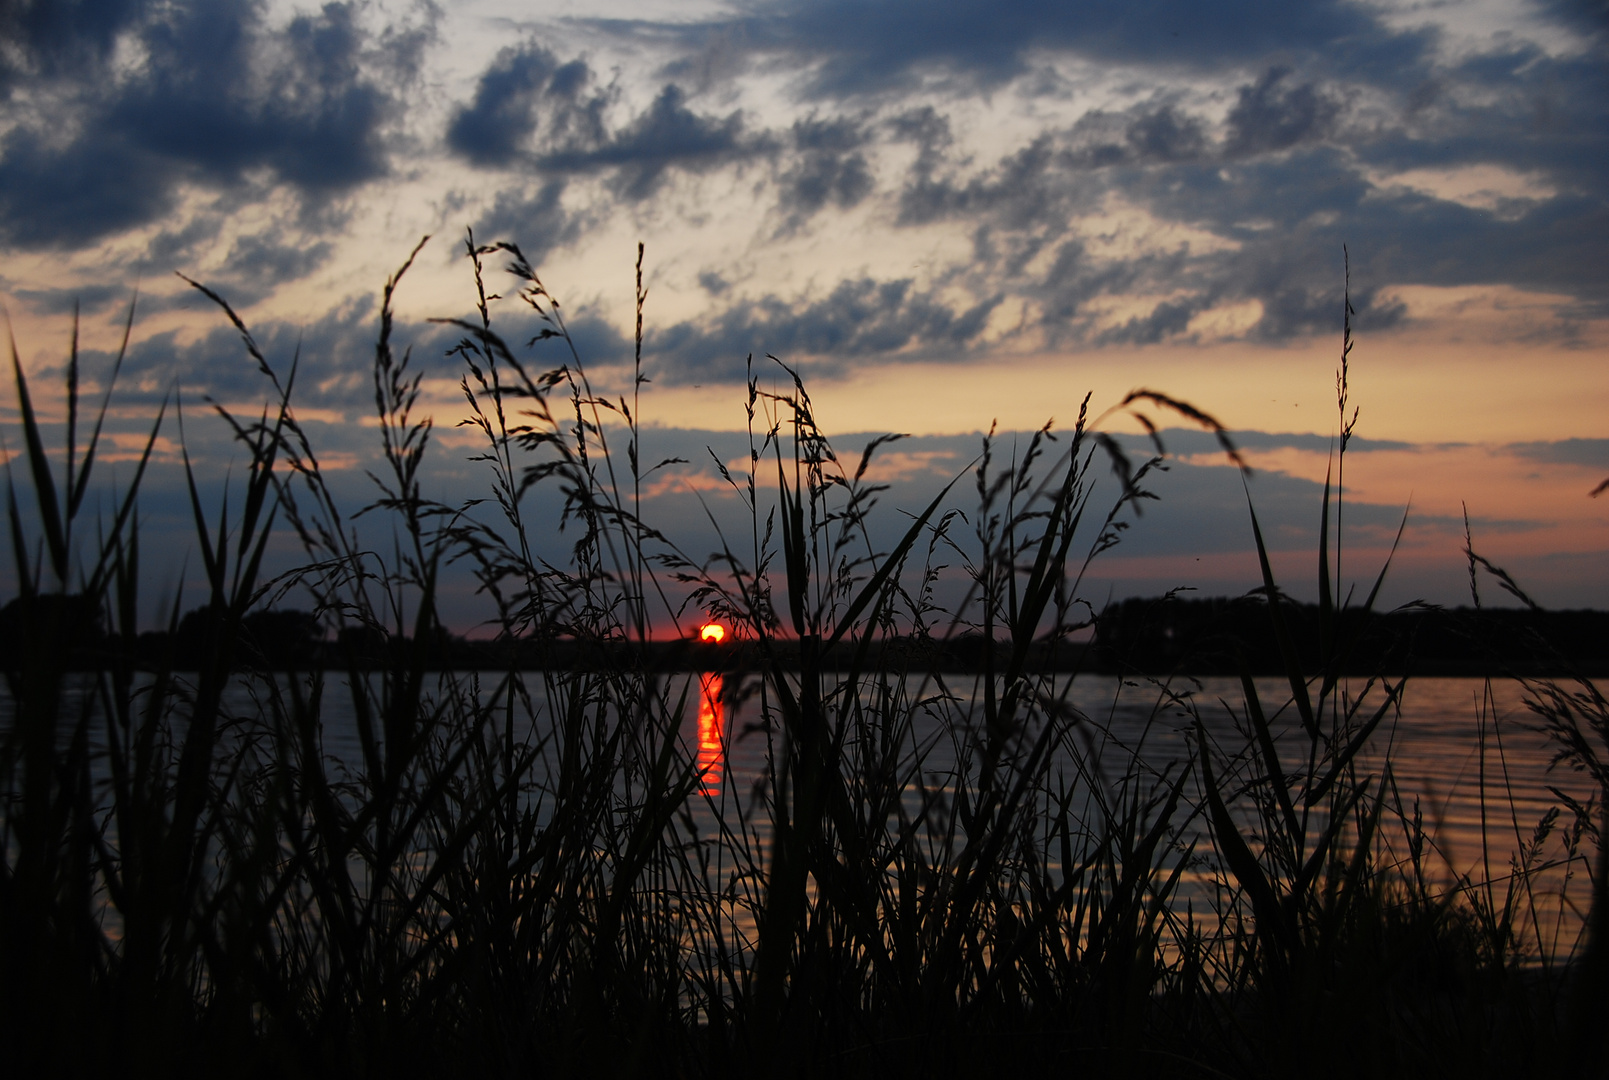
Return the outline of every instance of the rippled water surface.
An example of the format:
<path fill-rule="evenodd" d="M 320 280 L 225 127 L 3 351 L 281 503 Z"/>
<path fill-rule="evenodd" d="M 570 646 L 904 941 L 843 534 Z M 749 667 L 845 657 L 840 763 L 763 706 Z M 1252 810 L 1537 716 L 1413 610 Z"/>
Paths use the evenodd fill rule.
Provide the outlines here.
<path fill-rule="evenodd" d="M 1416 817 L 1424 833 L 1426 874 L 1443 888 L 1469 888 L 1488 905 L 1529 904 L 1543 923 L 1524 927 L 1530 953 L 1569 951 L 1580 929 L 1589 889 L 1584 861 L 1567 862 L 1562 837 L 1576 820 L 1559 791 L 1586 805 L 1593 788 L 1586 776 L 1554 761 L 1556 746 L 1547 739 L 1516 683 L 1467 678 L 1422 678 L 1407 682 L 1398 708 L 1389 708 L 1358 760 L 1358 776 L 1388 799 L 1380 830 L 1393 858 L 1406 859 Z M 1057 684 L 1057 695 L 1084 717 L 1058 766 L 1064 773 L 1115 788 L 1126 772 L 1173 775 L 1195 750 L 1195 716 L 1199 716 L 1214 744 L 1220 783 L 1251 746 L 1243 724 L 1244 694 L 1238 678 L 1184 680 L 1167 687 L 1083 674 Z M 756 697 L 737 698 L 728 679 L 705 675 L 693 691 L 700 705 L 684 715 L 683 735 L 705 769 L 703 791 L 714 814 L 740 800 L 766 773 L 767 736 Z M 923 768 L 941 775 L 954 761 L 941 727 L 978 714 L 970 676 L 909 685 L 912 696 L 948 695 L 945 707 L 919 712 L 913 743 L 932 746 Z M 1291 694 L 1283 679 L 1256 680 L 1287 773 L 1302 771 L 1308 746 L 1292 709 L 1274 712 Z M 1537 828 L 1554 819 L 1532 862 L 1534 872 L 1516 878 L 1514 859 L 1537 840 Z M 1384 698 L 1379 685 L 1369 689 L 1361 715 L 1368 716 Z M 1209 874 L 1186 875 L 1186 888 L 1204 886 Z M 1365 679 L 1349 685 L 1352 694 L 1365 693 Z M 1255 824 L 1241 817 L 1249 836 Z"/>
<path fill-rule="evenodd" d="M 1554 752 L 1515 684 L 1463 678 L 1423 678 L 1407 683 L 1398 709 L 1389 709 L 1359 762 L 1359 774 L 1376 786 L 1387 777 L 1388 823 L 1403 838 L 1416 815 L 1427 837 L 1430 872 L 1447 887 L 1489 887 L 1488 902 L 1501 903 L 1512 879 L 1512 859 L 1535 839 L 1537 828 L 1557 806 L 1561 812 L 1537 859 L 1546 868 L 1523 881 L 1552 922 L 1531 932 L 1540 950 L 1555 951 L 1574 940 L 1588 893 L 1583 864 L 1559 865 L 1560 837 L 1575 819 L 1555 789 L 1585 804 L 1592 790 L 1583 775 L 1553 762 Z M 1052 768 L 1085 788 L 1116 787 L 1124 776 L 1140 776 L 1142 787 L 1164 774 L 1175 776 L 1194 751 L 1195 716 L 1199 716 L 1212 741 L 1219 778 L 1252 776 L 1249 766 L 1235 773 L 1250 744 L 1242 720 L 1244 695 L 1238 679 L 1179 680 L 1168 687 L 1105 676 L 1062 677 L 1051 689 L 1076 720 L 1072 737 Z M 775 735 L 756 679 L 729 674 L 664 676 L 664 701 L 680 704 L 683 752 L 700 774 L 691 812 L 695 826 L 713 839 L 738 807 L 755 808 Z M 982 714 L 972 676 L 952 676 L 940 681 L 911 679 L 902 687 L 910 700 L 923 702 L 906 737 L 912 763 L 920 747 L 920 773 L 941 789 L 955 760 L 954 734 Z M 350 770 L 360 766 L 362 753 L 350 697 L 338 676 L 331 676 L 323 698 L 323 747 L 327 756 Z M 1281 679 L 1257 680 L 1286 772 L 1302 771 L 1308 746 L 1291 709 L 1277 710 L 1291 690 Z M 551 727 L 543 702 L 541 674 L 528 674 L 532 709 L 516 709 L 517 737 L 538 742 Z M 241 682 L 231 693 L 225 707 L 240 716 L 260 711 L 262 687 Z M 764 848 L 764 814 L 751 814 L 752 853 Z M 1379 686 L 1368 691 L 1366 714 L 1383 698 Z M 447 676 L 457 686 L 476 686 L 474 675 Z M 0 725 L 8 726 L 10 701 L 0 699 Z M 488 695 L 497 678 L 482 676 L 480 694 Z M 1366 684 L 1359 679 L 1348 690 L 1363 694 Z"/>

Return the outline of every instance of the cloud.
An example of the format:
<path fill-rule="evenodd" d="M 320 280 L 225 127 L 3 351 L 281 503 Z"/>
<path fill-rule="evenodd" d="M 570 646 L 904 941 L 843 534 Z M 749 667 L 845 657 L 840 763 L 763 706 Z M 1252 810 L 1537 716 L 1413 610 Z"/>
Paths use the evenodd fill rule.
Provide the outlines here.
<path fill-rule="evenodd" d="M 1247 336 L 1271 342 L 1335 329 L 1341 305 L 1337 260 L 1343 243 L 1352 247 L 1359 315 L 1375 331 L 1400 323 L 1411 313 L 1380 288 L 1388 284 L 1507 284 L 1576 298 L 1557 332 L 1574 333 L 1572 320 L 1609 312 L 1609 200 L 1609 73 L 1594 56 L 1549 53 L 1511 35 L 1474 54 L 1440 52 L 1434 27 L 1398 31 L 1351 3 L 1317 3 L 1278 12 L 1260 0 L 1207 8 L 1179 3 L 1060 5 L 943 0 L 936 4 L 851 4 L 837 0 L 749 3 L 729 22 L 653 27 L 656 34 L 691 44 L 718 32 L 725 49 L 793 59 L 804 80 L 792 87 L 812 109 L 808 123 L 837 143 L 814 149 L 801 138 L 806 120 L 782 137 L 775 178 L 785 234 L 815 215 L 860 205 L 877 194 L 877 153 L 886 144 L 914 145 L 916 158 L 895 188 L 894 221 L 908 231 L 950 221 L 971 227 L 975 258 L 948 273 L 1041 303 L 1053 340 L 1141 343 L 1186 338 L 1195 316 L 1218 305 L 1256 301 L 1263 313 Z M 945 103 L 951 96 L 1011 81 L 1025 102 L 1055 92 L 1028 76 L 1033 65 L 1059 54 L 1087 57 L 1109 75 L 1137 79 L 1146 71 L 1214 80 L 1195 93 L 1170 88 L 1125 108 L 1096 109 L 1031 134 L 1018 147 L 979 163 L 975 140 L 958 141 Z M 1482 207 L 1381 185 L 1387 170 L 1488 165 L 1535 173 L 1551 190 Z M 1114 195 L 1152 216 L 1159 236 L 1175 225 L 1193 238 L 1123 252 L 1090 242 L 1087 225 Z M 1116 325 L 1091 319 L 1091 300 L 1141 292 L 1162 296 Z M 833 97 L 881 120 L 821 117 L 818 102 Z M 1226 92 L 1227 113 L 1213 115 Z"/>
<path fill-rule="evenodd" d="M 636 202 L 653 195 L 669 170 L 703 173 L 769 148 L 746 137 L 740 111 L 721 117 L 698 114 L 686 105 L 686 93 L 677 82 L 665 83 L 645 110 L 613 129 L 609 118 L 620 97 L 617 87 L 599 88 L 593 72 L 582 58 L 562 62 L 547 49 L 532 43 L 502 50 L 479 79 L 472 101 L 456 110 L 447 130 L 446 144 L 456 154 L 482 167 L 519 168 L 551 179 L 605 173 L 612 194 Z"/>
<path fill-rule="evenodd" d="M 529 156 L 540 146 L 546 152 L 592 150 L 606 143 L 605 112 L 615 96 L 610 92 L 594 90 L 594 77 L 584 59 L 561 62 L 549 51 L 533 44 L 503 49 L 479 80 L 472 103 L 457 110 L 445 136 L 450 149 L 479 166 L 507 166 Z"/>
<path fill-rule="evenodd" d="M 821 120 L 813 116 L 794 123 L 791 135 L 791 159 L 778 178 L 780 209 L 785 213 L 789 230 L 830 206 L 846 211 L 858 205 L 874 190 L 875 182 L 863 149 L 871 139 L 861 125 L 848 118 Z"/>
<path fill-rule="evenodd" d="M 1135 160 L 1150 162 L 1176 162 L 1193 160 L 1202 156 L 1206 149 L 1205 125 L 1200 119 L 1181 112 L 1172 105 L 1168 104 L 1153 110 L 1141 110 L 1129 116 L 1123 137 Z"/>
<path fill-rule="evenodd" d="M 841 281 L 829 295 L 816 300 L 790 301 L 774 295 L 736 304 L 710 319 L 684 321 L 652 335 L 652 352 L 662 365 L 659 377 L 663 382 L 742 381 L 746 356 L 772 354 L 795 366 L 809 358 L 812 372 L 832 372 L 863 356 L 888 356 L 914 349 L 926 358 L 963 349 L 977 339 L 1001 297 L 987 297 L 960 311 L 935 294 L 917 289 L 909 279 L 886 281 L 863 278 Z"/>
<path fill-rule="evenodd" d="M 349 418 L 370 415 L 374 406 L 372 371 L 377 312 L 375 295 L 365 295 L 346 300 L 315 321 L 300 323 L 274 319 L 249 321 L 254 340 L 282 383 L 296 367 L 295 405 L 345 411 Z M 187 298 L 191 309 L 212 318 L 211 328 L 191 340 L 174 331 L 162 331 L 133 344 L 123 367 L 116 399 L 125 404 L 156 402 L 177 388 L 187 407 L 199 406 L 206 398 L 237 407 L 273 401 L 273 387 L 249 356 L 237 332 L 207 298 L 196 292 Z M 453 328 L 422 324 L 397 327 L 393 340 L 398 353 L 410 348 L 415 369 L 430 375 L 458 375 L 457 361 L 445 358 L 447 347 L 459 336 Z M 240 297 L 226 285 L 217 290 L 234 306 Z M 105 355 L 88 353 L 91 364 L 108 362 Z"/>
<path fill-rule="evenodd" d="M 1609 313 L 1609 268 L 1602 255 L 1609 247 L 1609 206 L 1600 198 L 1564 194 L 1541 202 L 1514 220 L 1502 220 L 1490 212 L 1408 196 L 1371 200 L 1351 216 L 1347 233 L 1360 260 L 1354 264 L 1366 280 L 1444 285 L 1506 284 L 1525 289 L 1577 297 L 1600 317 Z"/>
<path fill-rule="evenodd" d="M 482 215 L 475 227 L 476 236 L 483 241 L 507 240 L 518 244 L 527 257 L 538 262 L 548 253 L 578 240 L 594 220 L 593 214 L 586 209 L 574 210 L 565 206 L 563 199 L 567 185 L 563 179 L 550 178 L 529 184 L 521 184 L 498 192 L 490 209 Z"/>
<path fill-rule="evenodd" d="M 672 169 L 695 173 L 705 172 L 749 156 L 764 147 L 744 139 L 741 113 L 735 111 L 722 118 L 700 115 L 686 107 L 684 93 L 675 83 L 664 86 L 647 109 L 601 145 L 560 149 L 540 156 L 536 162 L 542 169 L 562 173 L 582 174 L 609 171 L 612 175 L 610 187 L 614 194 L 630 201 L 640 201 L 654 194 L 666 172 Z"/>
<path fill-rule="evenodd" d="M 1271 67 L 1253 85 L 1240 88 L 1235 106 L 1228 116 L 1225 154 L 1234 157 L 1285 150 L 1300 143 L 1323 138 L 1331 131 L 1339 111 L 1339 104 L 1318 92 L 1311 82 L 1292 86 L 1287 81 L 1292 71 L 1286 67 Z"/>
<path fill-rule="evenodd" d="M 1053 340 L 1141 343 L 1187 338 L 1193 317 L 1218 305 L 1256 301 L 1263 313 L 1247 336 L 1271 342 L 1335 329 L 1341 304 L 1337 258 L 1344 243 L 1354 252 L 1354 305 L 1369 329 L 1386 329 L 1410 316 L 1380 286 L 1500 284 L 1571 296 L 1577 303 L 1558 317 L 1558 334 L 1576 333 L 1574 320 L 1609 313 L 1609 125 L 1609 70 L 1592 54 L 1552 54 L 1511 34 L 1474 53 L 1439 52 L 1435 27 L 1399 31 L 1351 3 L 1318 3 L 1278 12 L 1260 0 L 1205 9 L 1168 0 L 1142 5 L 942 2 L 863 5 L 831 0 L 750 3 L 730 22 L 655 28 L 688 44 L 718 31 L 725 49 L 793 59 L 804 79 L 793 86 L 805 102 L 854 98 L 853 109 L 883 113 L 875 123 L 809 116 L 840 140 L 829 154 L 786 139 L 776 177 L 785 233 L 831 208 L 857 206 L 876 193 L 876 139 L 915 146 L 915 160 L 895 190 L 894 221 L 909 231 L 948 221 L 971 227 L 975 258 L 949 273 L 1040 302 Z M 1085 56 L 1106 73 L 1136 79 L 1146 70 L 1223 81 L 1249 69 L 1260 74 L 1227 90 L 1163 91 L 1128 107 L 1089 110 L 1063 126 L 1042 126 L 1015 148 L 980 164 L 973 139 L 958 143 L 945 101 L 975 86 L 1010 83 L 1026 102 L 1056 91 L 1028 76 L 1033 65 L 1058 54 Z M 1381 173 L 1433 166 L 1463 168 L 1489 165 L 1536 174 L 1547 191 L 1482 207 L 1382 185 Z M 1195 237 L 1191 248 L 1115 250 L 1090 243 L 1086 226 L 1112 194 L 1150 214 L 1160 235 L 1176 224 Z M 1091 301 L 1140 292 L 1163 297 L 1115 325 L 1091 319 Z M 1596 27 L 1601 11 L 1564 3 L 1553 17 Z M 1227 114 L 1213 115 L 1215 96 L 1228 92 Z"/>
<path fill-rule="evenodd" d="M 26 304 L 35 312 L 46 315 L 63 315 L 72 313 L 75 309 L 86 315 L 117 307 L 126 309 L 134 291 L 123 286 L 103 285 L 87 285 L 82 287 L 55 289 L 11 288 L 11 294 Z"/>
<path fill-rule="evenodd" d="M 1536 0 L 1537 5 L 1548 15 L 1572 31 L 1581 35 L 1593 44 L 1601 47 L 1609 38 L 1609 5 L 1602 0 Z"/>
<path fill-rule="evenodd" d="M 150 6 L 143 0 L 11 0 L 0 6 L 0 97 L 8 93 L 17 82 L 27 78 L 52 79 L 69 72 L 100 72 L 108 60 L 118 36 Z"/>
<path fill-rule="evenodd" d="M 1306 433 L 1271 432 L 1252 430 L 1230 432 L 1234 443 L 1242 449 L 1258 451 L 1293 449 L 1314 453 L 1329 454 L 1337 448 L 1331 436 Z M 1158 433 L 1170 455 L 1222 457 L 1222 449 L 1213 433 L 1194 428 L 1165 428 Z M 1373 439 L 1355 435 L 1348 440 L 1348 453 L 1418 450 L 1422 445 L 1398 440 Z M 1120 436 L 1119 441 L 1124 443 L 1133 454 L 1147 453 L 1151 445 L 1147 439 L 1137 436 Z"/>
<path fill-rule="evenodd" d="M 358 23 L 356 7 L 334 3 L 271 29 L 252 0 L 197 1 L 156 7 L 131 30 L 144 61 L 125 74 L 80 70 L 61 76 L 70 85 L 41 117 L 13 128 L 0 145 L 0 230 L 12 243 L 30 247 L 83 244 L 153 220 L 175 206 L 185 184 L 218 190 L 242 187 L 256 174 L 267 174 L 315 205 L 388 171 L 384 129 L 395 110 L 398 69 L 418 61 L 420 28 L 375 36 Z"/>
<path fill-rule="evenodd" d="M 1173 104 L 1138 106 L 1126 114 L 1091 111 L 1068 128 L 1043 131 L 991 163 L 973 164 L 937 115 L 924 115 L 909 137 L 921 147 L 898 195 L 897 224 L 911 230 L 942 221 L 965 222 L 973 229 L 973 257 L 965 273 L 1038 303 L 1053 339 L 1145 344 L 1183 335 L 1195 314 L 1218 305 L 1256 300 L 1263 312 L 1248 335 L 1269 342 L 1338 329 L 1341 309 L 1341 249 L 1347 244 L 1352 252 L 1354 306 L 1368 329 L 1390 328 L 1410 314 L 1383 286 L 1504 284 L 1577 298 L 1573 319 L 1609 311 L 1609 206 L 1600 183 L 1480 207 L 1374 181 L 1365 164 L 1377 146 L 1401 166 L 1416 161 L 1502 162 L 1504 149 L 1490 137 L 1414 156 L 1402 131 L 1347 132 L 1316 103 L 1295 92 L 1306 85 L 1274 71 L 1241 90 L 1239 113 L 1218 146 L 1205 141 L 1206 122 Z M 1150 217 L 1127 249 L 1094 242 L 1080 220 L 1097 220 L 1113 196 Z M 1092 300 L 1136 294 L 1161 297 L 1120 324 L 1095 327 L 1088 318 Z M 1156 160 L 1142 159 L 1146 131 L 1170 131 Z M 1595 144 L 1606 137 L 1589 125 L 1564 137 Z M 1164 239 L 1175 225 L 1187 230 L 1179 240 Z"/>
<path fill-rule="evenodd" d="M 1199 70 L 1244 64 L 1278 51 L 1317 55 L 1329 51 L 1337 65 L 1364 65 L 1381 53 L 1391 53 L 1394 67 L 1425 49 L 1425 34 L 1390 30 L 1367 9 L 1338 0 L 1318 0 L 1293 7 L 1274 0 L 1238 0 L 1209 6 L 1180 0 L 1145 0 L 1139 4 L 1107 0 L 1076 4 L 1029 0 L 899 0 L 871 5 L 847 0 L 782 0 L 748 4 L 734 20 L 681 27 L 682 38 L 692 44 L 717 33 L 747 43 L 752 50 L 790 57 L 809 71 L 805 92 L 822 97 L 883 93 L 911 85 L 919 71 L 939 68 L 989 87 L 1024 74 L 1032 55 L 1048 51 L 1068 52 L 1104 62 Z"/>
<path fill-rule="evenodd" d="M 175 167 L 114 134 L 97 146 L 89 139 L 58 149 L 41 132 L 14 130 L 0 145 L 0 231 L 10 243 L 23 247 L 79 245 L 156 218 L 173 206 L 176 185 L 185 169 Z"/>
<path fill-rule="evenodd" d="M 908 183 L 899 196 L 899 223 L 907 226 L 927 224 L 945 218 L 986 218 L 994 225 L 1007 228 L 1026 228 L 1065 220 L 1076 205 L 1093 206 L 1089 188 L 1072 183 L 1060 167 L 1066 156 L 1058 152 L 1054 135 L 1041 134 L 1024 147 L 1000 159 L 989 171 L 963 179 L 938 174 L 939 154 L 926 154 L 915 163 Z"/>
<path fill-rule="evenodd" d="M 1147 316 L 1133 316 L 1120 326 L 1107 329 L 1097 334 L 1096 341 L 1103 345 L 1134 345 L 1153 344 L 1184 333 L 1193 317 L 1205 306 L 1200 300 L 1188 301 L 1163 302 L 1156 305 Z"/>
<path fill-rule="evenodd" d="M 1609 439 L 1597 438 L 1571 438 L 1557 441 L 1512 443 L 1505 448 L 1508 452 L 1525 459 L 1547 464 L 1581 465 L 1596 468 L 1609 467 Z"/>

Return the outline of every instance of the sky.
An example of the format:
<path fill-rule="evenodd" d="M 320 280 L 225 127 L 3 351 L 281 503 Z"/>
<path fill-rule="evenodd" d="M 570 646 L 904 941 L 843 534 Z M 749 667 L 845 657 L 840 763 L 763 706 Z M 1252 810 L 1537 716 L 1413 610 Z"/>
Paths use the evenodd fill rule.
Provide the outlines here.
<path fill-rule="evenodd" d="M 213 500 L 244 459 L 207 404 L 255 412 L 268 390 L 225 318 L 175 272 L 212 287 L 239 312 L 279 371 L 299 355 L 297 407 L 343 493 L 364 502 L 376 446 L 370 373 L 380 288 L 424 235 L 431 237 L 396 294 L 398 342 L 408 343 L 437 427 L 426 482 L 444 500 L 486 483 L 467 433 L 450 326 L 475 310 L 464 240 L 516 242 L 561 306 L 594 384 L 612 394 L 630 390 L 636 244 L 645 243 L 644 458 L 688 457 L 656 477 L 655 504 L 690 552 L 714 547 L 699 496 L 720 521 L 738 510 L 710 458 L 743 465 L 747 358 L 768 388 L 788 384 L 773 355 L 804 377 L 823 427 L 850 457 L 880 432 L 909 434 L 877 457 L 885 508 L 918 507 L 972 461 L 991 426 L 1004 448 L 1050 421 L 1069 429 L 1087 392 L 1098 414 L 1141 386 L 1190 402 L 1231 428 L 1254 470 L 1249 482 L 1179 416 L 1151 410 L 1172 457 L 1145 512 L 1085 581 L 1095 599 L 1186 589 L 1233 596 L 1258 584 L 1248 491 L 1289 592 L 1316 596 L 1316 541 L 1324 477 L 1334 458 L 1344 295 L 1355 309 L 1348 391 L 1359 416 L 1346 462 L 1345 573 L 1369 585 L 1407 514 L 1384 597 L 1468 604 L 1465 513 L 1477 548 L 1550 607 L 1609 606 L 1609 498 L 1588 498 L 1609 465 L 1609 10 L 1601 0 L 1109 2 L 773 0 L 565 3 L 287 3 L 246 0 L 5 0 L 0 9 L 0 302 L 44 410 L 56 409 L 76 304 L 90 386 L 106 369 L 137 291 L 131 350 L 112 400 L 118 476 L 165 395 L 185 403 L 184 440 Z M 169 590 L 194 576 L 171 413 L 143 505 Z M 534 324 L 507 300 L 493 308 L 513 341 Z M 1139 449 L 1139 422 L 1121 412 L 1102 422 Z M 18 452 L 15 398 L 5 397 L 5 456 Z M 487 288 L 512 294 L 515 284 L 490 259 Z M 534 362 L 565 362 L 550 340 L 529 347 Z M 461 627 L 478 617 L 467 592 L 453 612 Z"/>

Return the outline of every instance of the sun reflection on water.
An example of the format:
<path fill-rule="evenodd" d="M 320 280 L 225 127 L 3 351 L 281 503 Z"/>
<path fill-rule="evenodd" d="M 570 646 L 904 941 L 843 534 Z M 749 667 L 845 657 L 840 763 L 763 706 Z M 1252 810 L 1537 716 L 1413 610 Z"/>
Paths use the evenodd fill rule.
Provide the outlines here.
<path fill-rule="evenodd" d="M 722 702 L 723 678 L 722 674 L 705 672 L 699 675 L 700 688 L 697 724 L 697 760 L 701 782 L 700 793 L 711 798 L 718 798 L 723 777 L 724 753 L 724 715 Z"/>

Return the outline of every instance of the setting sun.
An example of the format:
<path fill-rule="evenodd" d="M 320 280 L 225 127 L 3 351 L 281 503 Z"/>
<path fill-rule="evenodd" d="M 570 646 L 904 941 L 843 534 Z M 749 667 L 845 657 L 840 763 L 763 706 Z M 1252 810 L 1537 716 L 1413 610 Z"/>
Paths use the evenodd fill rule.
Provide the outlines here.
<path fill-rule="evenodd" d="M 718 623 L 710 623 L 702 626 L 699 632 L 699 641 L 720 644 L 728 634 L 725 627 Z"/>

